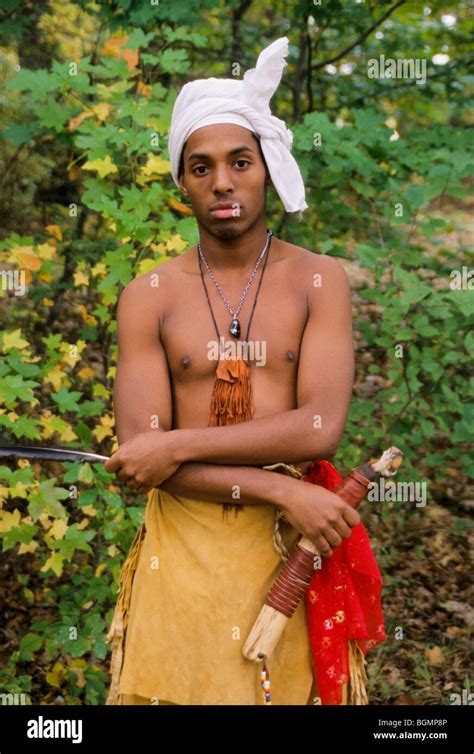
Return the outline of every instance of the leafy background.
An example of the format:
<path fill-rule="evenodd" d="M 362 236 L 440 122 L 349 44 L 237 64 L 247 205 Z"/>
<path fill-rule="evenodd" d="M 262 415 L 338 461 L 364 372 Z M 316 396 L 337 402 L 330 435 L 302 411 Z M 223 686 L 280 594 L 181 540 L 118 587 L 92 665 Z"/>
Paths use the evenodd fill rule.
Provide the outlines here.
<path fill-rule="evenodd" d="M 468 598 L 467 546 L 474 494 L 471 483 L 473 313 L 469 245 L 472 228 L 472 149 L 468 149 L 471 23 L 466 2 L 285 2 L 190 0 L 186 3 L 119 0 L 112 2 L 3 0 L 0 10 L 0 248 L 1 270 L 23 270 L 28 288 L 23 298 L 4 286 L 0 290 L 0 441 L 80 446 L 108 455 L 117 447 L 111 398 L 117 357 L 115 311 L 118 295 L 130 279 L 177 255 L 198 241 L 195 219 L 171 179 L 166 140 L 173 102 L 182 84 L 197 77 L 243 75 L 265 45 L 285 34 L 290 40 L 290 60 L 272 108 L 294 131 L 294 153 L 303 171 L 309 207 L 300 217 L 285 214 L 277 196 L 269 193 L 269 225 L 282 239 L 341 259 L 352 282 L 357 372 L 350 417 L 335 462 L 342 474 L 390 444 L 401 446 L 406 458 L 399 480 L 427 483 L 428 505 L 400 502 L 364 503 L 363 514 L 384 579 L 383 599 L 388 640 L 368 653 L 370 703 L 450 704 L 451 694 L 469 690 L 468 639 L 473 617 Z M 143 515 L 144 498 L 119 487 L 100 465 L 17 462 L 0 465 L 1 600 L 4 606 L 0 630 L 0 693 L 25 693 L 34 704 L 103 704 L 108 682 L 108 646 L 104 639 L 111 619 L 121 564 Z M 425 59 L 428 81 L 367 77 L 368 60 L 380 57 Z M 464 270 L 464 286 L 456 287 L 454 276 Z"/>

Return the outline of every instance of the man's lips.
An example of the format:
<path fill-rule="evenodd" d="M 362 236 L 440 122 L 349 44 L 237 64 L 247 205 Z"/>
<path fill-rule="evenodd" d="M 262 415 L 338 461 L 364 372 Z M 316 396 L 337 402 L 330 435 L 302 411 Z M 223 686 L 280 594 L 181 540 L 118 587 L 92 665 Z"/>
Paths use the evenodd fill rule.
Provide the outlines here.
<path fill-rule="evenodd" d="M 236 217 L 239 215 L 235 214 L 235 209 L 231 208 L 226 208 L 228 209 L 212 210 L 211 213 L 212 215 L 217 218 L 223 218 Z"/>
<path fill-rule="evenodd" d="M 210 212 L 214 217 L 219 218 L 240 217 L 240 206 L 238 202 L 226 202 L 224 203 L 217 204 L 210 208 Z"/>

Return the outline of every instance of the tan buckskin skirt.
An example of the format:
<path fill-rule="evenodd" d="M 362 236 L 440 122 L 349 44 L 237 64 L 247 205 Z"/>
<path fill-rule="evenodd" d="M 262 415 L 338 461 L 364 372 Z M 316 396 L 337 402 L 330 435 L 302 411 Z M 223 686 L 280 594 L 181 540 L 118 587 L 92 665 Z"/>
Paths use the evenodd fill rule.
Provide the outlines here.
<path fill-rule="evenodd" d="M 242 648 L 263 604 L 266 595 L 283 565 L 274 543 L 275 507 L 270 505 L 245 506 L 241 511 L 223 511 L 223 505 L 174 495 L 155 487 L 148 494 L 144 523 L 138 531 L 122 571 L 120 591 L 108 640 L 112 643 L 111 682 L 107 704 L 264 705 L 260 680 L 261 666 L 243 657 Z M 286 627 L 274 652 L 267 662 L 271 685 L 272 704 L 303 705 L 316 703 L 313 667 L 306 621 L 306 608 L 303 600 Z M 279 521 L 283 543 L 289 549 L 298 537 L 298 532 L 285 521 Z"/>

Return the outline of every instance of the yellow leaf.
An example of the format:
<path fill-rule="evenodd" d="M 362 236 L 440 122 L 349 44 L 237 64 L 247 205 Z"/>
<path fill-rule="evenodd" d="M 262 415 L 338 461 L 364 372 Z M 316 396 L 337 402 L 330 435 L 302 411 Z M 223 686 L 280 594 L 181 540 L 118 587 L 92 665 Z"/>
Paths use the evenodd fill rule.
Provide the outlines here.
<path fill-rule="evenodd" d="M 161 254 L 165 254 L 166 252 L 166 246 L 163 242 L 158 244 L 151 244 L 151 248 L 157 253 Z"/>
<path fill-rule="evenodd" d="M 187 216 L 191 216 L 194 214 L 192 208 L 186 205 L 172 197 L 169 201 L 170 208 L 176 212 L 182 215 Z"/>
<path fill-rule="evenodd" d="M 77 530 L 82 530 L 88 527 L 89 522 L 89 518 L 85 518 L 75 525 Z"/>
<path fill-rule="evenodd" d="M 18 554 L 20 555 L 25 554 L 30 554 L 34 553 L 39 546 L 39 543 L 33 540 L 28 544 L 29 545 L 22 543 L 20 546 L 18 550 Z"/>
<path fill-rule="evenodd" d="M 44 513 L 39 516 L 39 521 L 45 530 L 49 530 L 51 527 L 53 522 L 51 520 L 48 514 Z"/>
<path fill-rule="evenodd" d="M 59 674 L 58 674 L 51 671 L 46 673 L 46 680 L 49 685 L 54 687 L 59 688 L 62 680 Z"/>
<path fill-rule="evenodd" d="M 438 646 L 434 646 L 436 647 L 430 648 L 425 650 L 428 658 L 429 664 L 433 666 L 437 666 L 443 664 L 444 660 L 445 659 L 443 655 L 442 648 Z"/>
<path fill-rule="evenodd" d="M 72 658 L 70 662 L 70 667 L 73 668 L 86 669 L 88 665 L 87 661 L 81 658 Z"/>
<path fill-rule="evenodd" d="M 60 519 L 55 519 L 49 531 L 49 534 L 58 540 L 63 539 L 65 534 L 68 529 L 68 526 L 66 522 Z"/>
<path fill-rule="evenodd" d="M 138 270 L 139 274 L 145 274 L 149 272 L 156 267 L 156 263 L 157 264 L 155 259 L 151 259 L 147 258 L 149 259 L 142 259 L 138 266 Z"/>
<path fill-rule="evenodd" d="M 41 259 L 51 260 L 56 253 L 56 247 L 50 244 L 46 243 L 45 244 L 41 244 L 37 246 L 38 252 Z"/>
<path fill-rule="evenodd" d="M 102 574 L 106 567 L 106 563 L 101 563 L 96 569 L 94 576 L 97 578 L 98 577 Z"/>
<path fill-rule="evenodd" d="M 86 343 L 80 340 L 73 344 L 63 341 L 60 346 L 60 350 L 64 355 L 62 361 L 68 365 L 74 367 L 80 359 L 80 354 L 85 349 Z"/>
<path fill-rule="evenodd" d="M 79 127 L 79 126 L 85 119 L 93 116 L 93 111 L 83 111 L 76 116 L 70 119 L 68 123 L 68 131 L 72 131 Z"/>
<path fill-rule="evenodd" d="M 94 277 L 98 275 L 105 275 L 107 271 L 107 266 L 103 263 L 97 263 L 91 270 L 91 272 Z"/>
<path fill-rule="evenodd" d="M 28 495 L 28 486 L 22 482 L 18 481 L 15 485 L 10 488 L 10 495 L 12 498 L 17 497 L 26 498 Z"/>
<path fill-rule="evenodd" d="M 42 572 L 46 572 L 51 569 L 58 577 L 61 576 L 63 569 L 63 558 L 59 552 L 54 552 L 48 559 L 44 565 L 40 570 Z"/>
<path fill-rule="evenodd" d="M 94 112 L 103 123 L 111 112 L 112 106 L 108 103 L 102 102 L 92 108 Z"/>
<path fill-rule="evenodd" d="M 33 246 L 21 246 L 15 245 L 11 247 L 11 254 L 7 261 L 12 262 L 18 261 L 20 254 L 27 253 L 34 255 Z"/>
<path fill-rule="evenodd" d="M 84 305 L 81 304 L 76 307 L 80 312 L 83 318 L 84 322 L 88 323 L 89 324 L 97 324 L 97 319 L 91 315 L 89 313 Z"/>
<path fill-rule="evenodd" d="M 21 337 L 21 329 L 16 329 L 18 330 L 3 333 L 3 352 L 13 348 L 19 349 L 23 349 L 29 346 L 29 342 Z"/>
<path fill-rule="evenodd" d="M 13 527 L 19 526 L 21 517 L 20 511 L 16 509 L 12 512 L 7 511 L 3 510 L 0 510 L 0 532 L 9 532 Z"/>
<path fill-rule="evenodd" d="M 54 305 L 54 301 L 50 299 L 46 298 L 43 298 L 41 302 L 44 306 L 49 307 L 53 306 Z"/>
<path fill-rule="evenodd" d="M 49 225 L 45 227 L 45 230 L 49 232 L 50 234 L 54 235 L 57 240 L 60 241 L 62 240 L 62 232 L 60 226 L 56 225 Z"/>
<path fill-rule="evenodd" d="M 95 601 L 91 600 L 83 604 L 82 609 L 87 610 L 88 610 L 93 606 L 94 602 Z"/>
<path fill-rule="evenodd" d="M 98 441 L 98 442 L 102 442 L 103 439 L 108 436 L 112 436 L 113 434 L 112 430 L 108 428 L 98 425 L 92 430 L 92 434 L 95 436 Z"/>
<path fill-rule="evenodd" d="M 113 558 L 116 557 L 119 552 L 118 547 L 117 549 L 116 545 L 112 545 L 107 548 L 107 552 L 109 555 L 109 556 Z"/>
<path fill-rule="evenodd" d="M 97 159 L 93 161 L 87 161 L 82 167 L 83 169 L 88 170 L 97 171 L 100 177 L 102 178 L 111 173 L 117 173 L 118 169 L 116 165 L 112 162 L 111 158 L 108 154 L 105 158 L 101 159 Z"/>
<path fill-rule="evenodd" d="M 151 98 L 152 90 L 151 86 L 146 84 L 140 80 L 140 81 L 137 82 L 137 91 L 143 96 L 149 99 Z"/>
<path fill-rule="evenodd" d="M 41 265 L 41 260 L 36 254 L 25 252 L 19 253 L 17 255 L 22 267 L 23 267 L 27 270 L 35 271 L 39 269 Z"/>
<path fill-rule="evenodd" d="M 60 438 L 62 442 L 67 442 L 72 441 L 77 439 L 77 436 L 70 425 L 67 425 L 64 430 L 60 435 Z"/>
<path fill-rule="evenodd" d="M 142 175 L 149 176 L 159 174 L 165 174 L 169 172 L 171 167 L 169 161 L 162 158 L 158 155 L 154 155 L 153 153 L 148 153 L 148 159 L 146 164 L 142 166 L 141 171 Z"/>
<path fill-rule="evenodd" d="M 96 397 L 103 397 L 107 399 L 110 397 L 110 393 L 105 386 L 100 383 L 95 383 L 93 387 L 93 396 Z"/>
<path fill-rule="evenodd" d="M 126 60 L 128 69 L 133 70 L 138 64 L 139 58 L 139 54 L 138 50 L 132 50 L 124 47 L 128 40 L 128 34 L 121 37 L 111 37 L 103 43 L 102 47 L 105 54 L 116 59 L 122 58 Z"/>
<path fill-rule="evenodd" d="M 122 57 L 127 63 L 128 70 L 132 70 L 137 67 L 139 60 L 139 54 L 138 50 L 125 49 L 120 52 L 120 55 L 117 57 Z"/>
<path fill-rule="evenodd" d="M 175 251 L 179 253 L 186 249 L 188 245 L 186 241 L 184 241 L 178 233 L 169 239 L 166 243 L 166 247 L 168 251 Z"/>
<path fill-rule="evenodd" d="M 94 370 L 89 367 L 83 367 L 78 373 L 78 375 L 81 379 L 88 380 L 94 377 L 96 375 L 95 374 Z"/>
<path fill-rule="evenodd" d="M 89 285 L 89 276 L 85 274 L 81 271 L 80 270 L 74 273 L 74 285 L 77 287 L 81 285 Z"/>
<path fill-rule="evenodd" d="M 98 511 L 92 505 L 88 505 L 81 508 L 82 511 L 88 516 L 94 517 L 97 513 Z"/>
<path fill-rule="evenodd" d="M 56 366 L 51 371 L 44 375 L 43 380 L 44 383 L 51 383 L 57 392 L 59 390 L 64 379 L 65 381 L 66 376 L 64 372 L 60 367 Z"/>

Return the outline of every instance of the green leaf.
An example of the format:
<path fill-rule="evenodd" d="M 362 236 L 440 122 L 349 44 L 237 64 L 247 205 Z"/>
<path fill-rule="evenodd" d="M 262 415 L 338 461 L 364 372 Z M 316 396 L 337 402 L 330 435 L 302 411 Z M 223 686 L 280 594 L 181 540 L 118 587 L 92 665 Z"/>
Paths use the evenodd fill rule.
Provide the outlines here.
<path fill-rule="evenodd" d="M 42 641 L 41 637 L 36 634 L 32 633 L 28 633 L 24 635 L 20 641 L 19 650 L 20 657 L 22 660 L 31 661 L 34 659 L 33 654 L 40 649 L 42 645 Z"/>
<path fill-rule="evenodd" d="M 55 487 L 56 478 L 51 478 L 40 483 L 38 490 L 31 493 L 28 510 L 34 522 L 36 522 L 41 514 L 45 513 L 55 518 L 66 520 L 68 516 L 66 511 L 59 501 L 69 498 L 69 491 L 61 487 Z"/>

